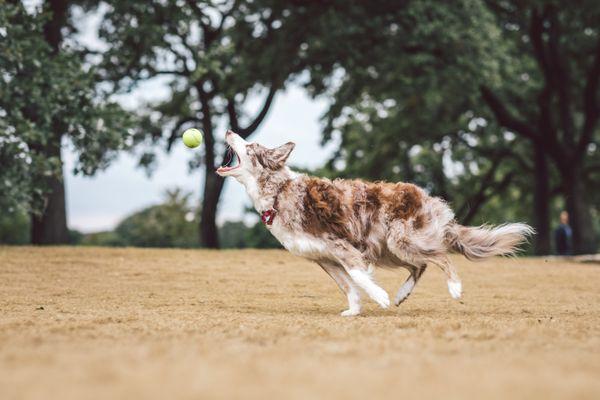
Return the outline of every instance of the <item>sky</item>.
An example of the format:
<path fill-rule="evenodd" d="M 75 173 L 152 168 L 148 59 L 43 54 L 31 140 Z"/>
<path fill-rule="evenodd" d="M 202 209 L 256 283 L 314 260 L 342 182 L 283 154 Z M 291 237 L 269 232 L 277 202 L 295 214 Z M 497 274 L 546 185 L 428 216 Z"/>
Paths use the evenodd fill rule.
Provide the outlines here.
<path fill-rule="evenodd" d="M 123 218 L 136 211 L 161 202 L 167 189 L 179 188 L 192 193 L 195 202 L 200 203 L 200 193 L 203 183 L 203 170 L 189 171 L 188 162 L 196 150 L 187 148 L 179 140 L 170 153 L 160 152 L 158 166 L 149 178 L 145 171 L 137 166 L 138 160 L 134 154 L 122 152 L 106 171 L 99 172 L 92 178 L 71 173 L 77 157 L 68 144 L 62 149 L 65 162 L 65 179 L 68 223 L 69 227 L 86 233 L 113 229 Z M 336 143 L 320 146 L 321 134 L 320 118 L 328 105 L 325 99 L 310 99 L 300 87 L 292 86 L 278 94 L 267 116 L 251 140 L 272 147 L 291 141 L 296 142 L 296 147 L 289 160 L 290 165 L 312 168 L 321 166 L 333 152 Z M 242 186 L 228 177 L 218 210 L 217 221 L 221 225 L 225 220 L 242 220 L 244 208 L 251 204 Z M 142 87 L 121 101 L 130 105 L 164 95 L 166 89 L 161 82 L 155 82 L 150 89 Z M 216 135 L 225 134 L 225 129 Z"/>

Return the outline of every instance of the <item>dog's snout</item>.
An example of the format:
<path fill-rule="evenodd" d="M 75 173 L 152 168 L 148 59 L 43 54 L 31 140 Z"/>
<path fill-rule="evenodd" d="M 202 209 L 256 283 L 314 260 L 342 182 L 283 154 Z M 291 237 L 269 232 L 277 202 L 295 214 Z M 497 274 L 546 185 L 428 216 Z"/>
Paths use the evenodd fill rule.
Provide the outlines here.
<path fill-rule="evenodd" d="M 235 140 L 237 135 L 233 131 L 229 129 L 229 131 L 228 129 L 225 136 L 225 140 L 229 145 L 233 145 L 233 143 Z"/>

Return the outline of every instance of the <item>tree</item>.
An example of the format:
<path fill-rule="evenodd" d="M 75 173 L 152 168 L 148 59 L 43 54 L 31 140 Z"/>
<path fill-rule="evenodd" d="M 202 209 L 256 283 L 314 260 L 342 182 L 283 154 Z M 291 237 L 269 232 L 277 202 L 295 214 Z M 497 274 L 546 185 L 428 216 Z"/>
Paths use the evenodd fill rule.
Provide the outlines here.
<path fill-rule="evenodd" d="M 511 43 L 514 54 L 510 61 L 523 68 L 507 68 L 507 74 L 498 85 L 482 85 L 481 90 L 482 97 L 493 112 L 499 123 L 531 143 L 537 168 L 536 183 L 536 195 L 540 198 L 547 196 L 550 190 L 546 182 L 547 168 L 546 163 L 550 160 L 560 175 L 560 190 L 564 194 L 573 230 L 574 252 L 579 253 L 594 253 L 597 247 L 597 239 L 594 229 L 590 199 L 591 195 L 586 184 L 587 177 L 592 173 L 592 162 L 600 157 L 597 149 L 599 136 L 598 121 L 600 114 L 599 96 L 600 64 L 600 33 L 597 28 L 597 23 L 600 18 L 600 5 L 594 1 L 583 1 L 576 7 L 566 7 L 558 2 L 501 2 L 489 1 L 490 6 L 503 29 L 503 39 Z"/>
<path fill-rule="evenodd" d="M 28 215 L 20 210 L 11 212 L 0 214 L 0 244 L 12 244 L 25 245 L 30 242 L 29 233 L 29 224 Z"/>
<path fill-rule="evenodd" d="M 291 74 L 301 68 L 295 64 L 293 57 L 300 43 L 279 32 L 284 27 L 271 14 L 250 8 L 247 1 L 132 1 L 127 2 L 112 2 L 102 24 L 100 35 L 110 47 L 104 56 L 107 75 L 124 91 L 132 89 L 137 82 L 158 77 L 168 77 L 170 94 L 167 100 L 148 105 L 143 137 L 149 135 L 154 142 L 164 142 L 168 150 L 186 127 L 199 126 L 204 134 L 204 147 L 201 156 L 191 164 L 195 167 L 205 165 L 200 227 L 201 244 L 207 247 L 218 247 L 219 243 L 215 221 L 218 203 L 225 181 L 213 172 L 226 154 L 217 127 L 226 125 L 245 138 L 253 134 L 265 118 L 277 93 Z M 245 112 L 243 105 L 258 96 L 264 97 L 257 111 L 251 115 Z M 147 154 L 142 161 L 149 164 L 154 158 Z"/>
<path fill-rule="evenodd" d="M 564 192 L 572 217 L 578 252 L 593 251 L 595 239 L 590 212 L 589 194 L 583 182 L 590 179 L 597 158 L 598 32 L 593 25 L 598 19 L 598 3 L 587 1 L 576 7 L 559 7 L 553 2 L 504 2 L 466 0 L 455 2 L 349 2 L 345 8 L 339 1 L 327 2 L 318 17 L 322 28 L 312 37 L 307 37 L 303 51 L 312 77 L 307 87 L 315 94 L 333 94 L 334 102 L 325 117 L 325 142 L 334 137 L 341 138 L 341 146 L 329 165 L 334 174 L 420 181 L 434 193 L 454 202 L 460 219 L 468 223 L 485 203 L 518 189 L 520 207 L 528 203 L 538 232 L 538 253 L 548 253 L 550 249 L 550 200 L 554 194 Z M 292 15 L 305 13 L 303 4 L 290 6 Z M 486 125 L 485 129 L 467 129 L 479 121 Z M 461 168 L 449 174 L 449 165 L 456 164 Z"/>
<path fill-rule="evenodd" d="M 191 195 L 183 193 L 178 189 L 171 191 L 167 191 L 165 203 L 159 205 L 148 207 L 124 219 L 115 230 L 116 237 L 110 237 L 111 243 L 116 243 L 128 246 L 147 247 L 193 247 L 197 245 L 196 236 L 196 214 L 194 209 L 189 206 L 189 199 Z"/>
<path fill-rule="evenodd" d="M 120 107 L 106 99 L 97 89 L 93 68 L 84 68 L 76 49 L 64 44 L 63 34 L 69 27 L 69 1 L 49 0 L 30 14 L 21 2 L 13 1 L 0 7 L 0 24 L 3 28 L 0 50 L 0 111 L 2 118 L 0 125 L 0 155 L 3 167 L 1 172 L 3 189 L 0 201 L 8 210 L 24 209 L 31 213 L 31 242 L 36 244 L 67 243 L 69 239 L 66 220 L 65 199 L 61 150 L 68 139 L 79 157 L 74 172 L 90 175 L 107 165 L 117 150 L 123 148 L 129 120 Z"/>
<path fill-rule="evenodd" d="M 496 60 L 504 56 L 504 50 L 496 41 L 500 34 L 493 15 L 481 1 L 466 1 L 447 3 L 421 1 L 401 3 L 378 1 L 366 3 L 352 2 L 344 6 L 341 1 L 326 3 L 331 7 L 321 7 L 316 31 L 307 37 L 302 55 L 312 76 L 307 86 L 314 95 L 333 94 L 333 103 L 325 116 L 324 140 L 341 139 L 341 146 L 327 165 L 330 174 L 339 176 L 412 181 L 455 203 L 458 218 L 465 223 L 472 221 L 483 205 L 493 197 L 503 193 L 520 178 L 515 172 L 522 162 L 523 151 L 501 127 L 490 122 L 490 113 L 480 106 L 479 85 L 490 80 L 498 79 L 499 69 Z M 302 4 L 291 8 L 298 21 L 307 12 Z M 448 175 L 449 163 L 460 166 Z"/>
<path fill-rule="evenodd" d="M 220 242 L 223 248 L 281 248 L 281 244 L 277 240 L 265 227 L 263 223 L 259 221 L 250 227 L 241 221 L 228 221 L 224 223 L 219 232 L 220 238 Z"/>

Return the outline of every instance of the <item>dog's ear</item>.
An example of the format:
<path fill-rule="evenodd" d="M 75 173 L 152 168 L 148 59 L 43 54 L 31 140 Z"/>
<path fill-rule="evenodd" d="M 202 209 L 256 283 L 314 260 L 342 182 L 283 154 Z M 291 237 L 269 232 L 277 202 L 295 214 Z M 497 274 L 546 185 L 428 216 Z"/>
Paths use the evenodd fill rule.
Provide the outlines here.
<path fill-rule="evenodd" d="M 280 168 L 284 166 L 288 158 L 295 146 L 295 143 L 291 142 L 282 145 L 269 151 L 269 158 L 272 163 L 277 167 L 275 168 Z"/>

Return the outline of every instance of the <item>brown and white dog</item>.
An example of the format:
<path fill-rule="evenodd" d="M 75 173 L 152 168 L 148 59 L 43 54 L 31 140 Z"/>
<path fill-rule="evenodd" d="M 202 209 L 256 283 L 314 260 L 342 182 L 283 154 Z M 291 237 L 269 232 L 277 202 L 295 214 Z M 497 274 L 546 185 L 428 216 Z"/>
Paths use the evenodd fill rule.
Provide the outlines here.
<path fill-rule="evenodd" d="M 520 223 L 506 224 L 496 227 L 465 227 L 456 223 L 453 212 L 443 200 L 430 196 L 419 187 L 407 183 L 365 182 L 360 180 L 326 179 L 293 172 L 285 164 L 295 145 L 291 142 L 273 149 L 249 142 L 229 130 L 225 140 L 238 157 L 237 166 L 222 166 L 216 172 L 223 177 L 232 176 L 243 185 L 266 226 L 288 251 L 315 261 L 332 277 L 348 298 L 348 309 L 342 312 L 343 316 L 356 316 L 361 312 L 360 288 L 384 309 L 391 305 L 388 295 L 372 278 L 373 266 L 408 268 L 410 275 L 398 291 L 394 302 L 397 306 L 408 297 L 429 264 L 437 265 L 446 273 L 449 292 L 457 300 L 462 294 L 461 281 L 447 256 L 448 252 L 459 252 L 472 261 L 492 256 L 513 254 L 533 231 L 528 225 Z"/>

